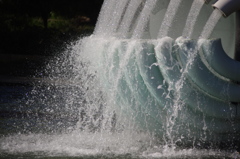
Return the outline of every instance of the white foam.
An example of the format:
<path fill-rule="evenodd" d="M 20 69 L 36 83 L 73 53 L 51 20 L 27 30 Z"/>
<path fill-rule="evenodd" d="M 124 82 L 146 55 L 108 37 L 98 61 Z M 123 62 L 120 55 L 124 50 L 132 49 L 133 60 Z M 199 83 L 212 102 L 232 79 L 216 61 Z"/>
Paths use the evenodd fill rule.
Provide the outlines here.
<path fill-rule="evenodd" d="M 144 158 L 191 158 L 214 157 L 214 158 L 221 157 L 226 157 L 235 158 L 240 157 L 237 152 L 231 152 L 215 150 L 180 149 L 173 148 L 156 144 L 154 144 L 153 139 L 151 139 L 149 135 L 141 133 L 125 132 L 113 134 L 108 132 L 104 133 L 105 132 L 91 133 L 81 132 L 75 131 L 75 132 L 64 134 L 54 134 L 50 135 L 44 134 L 31 134 L 27 135 L 21 134 L 5 137 L 0 138 L 0 153 L 3 152 L 10 154 L 17 154 L 34 153 L 36 154 L 41 153 L 47 156 L 79 156 L 77 157 L 86 156 L 124 156 L 130 154 L 133 158 L 137 157 Z"/>

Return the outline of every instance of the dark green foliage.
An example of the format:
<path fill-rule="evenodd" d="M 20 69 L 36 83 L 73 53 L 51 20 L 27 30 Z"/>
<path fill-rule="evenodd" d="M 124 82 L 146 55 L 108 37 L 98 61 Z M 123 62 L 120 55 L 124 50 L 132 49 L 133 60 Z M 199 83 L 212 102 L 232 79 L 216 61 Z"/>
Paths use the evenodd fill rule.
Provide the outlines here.
<path fill-rule="evenodd" d="M 66 44 L 82 35 L 91 34 L 95 25 L 103 0 L 0 0 L 0 54 L 28 54 L 47 55 L 51 55 L 61 50 L 64 46 Z"/>

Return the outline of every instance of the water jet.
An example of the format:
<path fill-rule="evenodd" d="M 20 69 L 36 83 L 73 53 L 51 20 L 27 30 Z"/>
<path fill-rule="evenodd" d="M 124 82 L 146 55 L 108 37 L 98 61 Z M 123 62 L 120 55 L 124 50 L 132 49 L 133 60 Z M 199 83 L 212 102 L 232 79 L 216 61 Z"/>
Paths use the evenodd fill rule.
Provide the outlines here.
<path fill-rule="evenodd" d="M 226 22 L 220 22 L 219 20 L 222 16 L 221 12 L 213 9 L 210 4 L 207 9 L 204 3 L 210 3 L 210 1 L 197 1 L 192 2 L 172 0 L 168 3 L 160 1 L 146 1 L 141 13 L 137 16 L 138 20 L 133 27 L 133 33 L 129 32 L 128 36 L 133 43 L 127 42 L 125 49 L 120 49 L 116 52 L 103 51 L 103 53 L 113 57 L 112 62 L 112 67 L 115 67 L 114 71 L 118 71 L 117 75 L 109 78 L 116 80 L 114 89 L 117 93 L 110 97 L 117 100 L 120 99 L 117 104 L 120 108 L 129 107 L 128 111 L 135 116 L 137 125 L 140 125 L 140 129 L 147 130 L 152 133 L 165 139 L 168 144 L 185 143 L 192 143 L 192 139 L 203 144 L 209 143 L 234 141 L 238 141 L 238 134 L 239 124 L 237 121 L 240 116 L 238 109 L 240 86 L 232 81 L 239 81 L 239 62 L 229 57 L 234 52 L 235 39 L 229 37 L 235 33 L 236 24 L 225 30 Z M 201 28 L 203 30 L 199 37 L 195 27 L 199 19 L 201 19 L 208 13 L 210 19 L 205 19 L 206 25 Z M 232 53 L 227 56 L 218 40 L 208 40 L 209 37 L 221 38 L 225 44 L 225 50 Z M 235 14 L 233 16 L 226 19 L 229 23 L 236 23 Z M 178 26 L 173 30 L 175 21 L 178 21 Z M 230 38 L 231 44 L 229 45 L 224 42 Z M 185 6 L 185 10 L 190 9 L 188 14 L 182 11 Z M 111 69 L 105 73 L 114 75 Z M 180 22 L 184 16 L 186 24 Z M 230 138 L 225 136 L 225 133 L 231 134 Z M 122 42 L 126 39 L 116 39 Z M 160 20 L 163 23 L 155 23 Z M 229 63 L 223 66 L 223 62 Z M 196 122 L 202 120 L 201 124 Z M 182 35 L 184 38 L 177 38 Z M 179 139 L 180 135 L 184 139 Z M 187 133 L 183 130 L 189 130 Z M 220 6 L 217 2 L 215 5 Z M 221 25 L 221 29 L 217 28 Z"/>
<path fill-rule="evenodd" d="M 158 157 L 185 157 L 192 158 L 212 154 L 216 157 L 222 144 L 233 151 L 238 148 L 240 140 L 240 113 L 239 109 L 240 103 L 240 74 L 240 63 L 234 59 L 235 44 L 240 42 L 234 38 L 238 26 L 235 12 L 221 20 L 222 13 L 210 6 L 213 1 L 193 0 L 126 0 L 122 1 L 114 0 L 105 0 L 93 35 L 81 39 L 71 46 L 71 50 L 67 54 L 52 61 L 44 71 L 49 72 L 49 79 L 47 83 L 34 86 L 31 92 L 26 93 L 26 100 L 21 100 L 21 108 L 14 108 L 17 112 L 19 109 L 27 115 L 19 119 L 7 120 L 7 127 L 11 123 L 21 123 L 9 128 L 18 129 L 14 132 L 0 138 L 0 152 L 15 153 L 34 153 L 45 152 L 51 155 L 61 154 L 72 156 L 106 156 L 110 155 L 124 157 L 129 153 L 133 157 L 145 158 Z M 43 130 L 44 122 L 40 122 L 42 115 L 51 127 L 46 126 L 48 131 Z M 66 85 L 55 85 L 50 82 L 60 80 Z M 232 153 L 224 152 L 219 155 L 230 157 Z M 208 148 L 207 154 L 198 149 Z M 35 122 L 38 126 L 32 126 Z"/>

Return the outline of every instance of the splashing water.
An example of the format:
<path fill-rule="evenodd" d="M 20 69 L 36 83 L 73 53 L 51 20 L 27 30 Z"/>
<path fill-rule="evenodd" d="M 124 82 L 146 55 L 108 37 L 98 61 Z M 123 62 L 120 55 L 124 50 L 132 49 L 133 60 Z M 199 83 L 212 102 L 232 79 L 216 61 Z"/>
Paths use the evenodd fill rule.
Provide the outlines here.
<path fill-rule="evenodd" d="M 214 137 L 214 133 L 206 125 L 218 125 L 217 121 L 207 119 L 201 108 L 201 101 L 207 97 L 201 96 L 198 89 L 189 89 L 192 82 L 187 79 L 188 73 L 194 65 L 200 45 L 193 42 L 187 42 L 182 38 L 174 39 L 167 37 L 175 16 L 182 0 L 171 0 L 160 30 L 158 39 L 146 39 L 150 36 L 143 34 L 149 31 L 148 24 L 150 15 L 157 1 L 126 0 L 122 1 L 112 0 L 105 0 L 93 35 L 81 39 L 67 48 L 67 51 L 49 62 L 43 72 L 50 82 L 46 83 L 40 82 L 32 88 L 30 93 L 28 92 L 26 97 L 19 102 L 19 111 L 26 114 L 19 119 L 12 118 L 10 122 L 15 124 L 10 126 L 7 135 L 2 135 L 0 139 L 0 155 L 17 154 L 30 154 L 34 156 L 71 156 L 96 158 L 100 157 L 111 158 L 198 158 L 238 157 L 237 152 L 217 151 L 210 149 L 199 150 L 208 138 Z M 202 5 L 198 6 L 197 10 L 192 8 L 200 1 L 195 0 L 187 20 L 191 31 L 188 35 L 183 32 L 183 36 L 191 37 L 193 28 Z M 194 102 L 194 108 L 188 106 L 189 93 Z M 215 22 L 220 18 L 214 10 L 213 17 Z M 207 32 L 200 36 L 205 38 L 212 32 Z M 185 65 L 178 60 L 186 61 Z M 128 36 L 132 30 L 132 36 Z M 185 149 L 186 144 L 189 148 Z"/>

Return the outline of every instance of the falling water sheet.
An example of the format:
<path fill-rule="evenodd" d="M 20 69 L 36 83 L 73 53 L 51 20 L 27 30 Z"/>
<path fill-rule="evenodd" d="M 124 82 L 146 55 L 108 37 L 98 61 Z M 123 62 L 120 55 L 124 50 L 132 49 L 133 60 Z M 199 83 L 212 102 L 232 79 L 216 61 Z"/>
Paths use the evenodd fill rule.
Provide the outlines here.
<path fill-rule="evenodd" d="M 97 131 L 98 126 L 102 118 L 101 113 L 110 112 L 114 101 L 110 102 L 109 110 L 104 112 L 99 108 L 107 102 L 101 100 L 107 98 L 102 93 L 102 88 L 98 81 L 93 79 L 99 74 L 104 74 L 106 69 L 112 69 L 112 65 L 108 66 L 102 64 L 101 56 L 109 50 L 120 51 L 125 49 L 114 48 L 116 44 L 122 43 L 117 38 L 109 37 L 103 37 L 98 39 L 91 36 L 80 40 L 76 45 L 72 46 L 73 50 L 70 56 L 63 56 L 55 62 L 61 66 L 55 69 L 51 66 L 50 76 L 53 77 L 59 70 L 64 72 L 63 75 L 74 81 L 73 84 L 66 89 L 62 88 L 57 92 L 60 94 L 56 94 L 51 90 L 58 89 L 51 85 L 46 87 L 47 92 L 35 89 L 31 92 L 36 98 L 28 98 L 25 102 L 23 98 L 21 103 L 27 103 L 26 108 L 31 112 L 27 115 L 32 114 L 32 108 L 42 109 L 43 104 L 45 113 L 60 115 L 70 111 L 70 115 L 65 117 L 71 117 L 73 112 L 77 112 L 78 117 L 74 124 L 66 126 L 67 131 L 53 132 L 27 132 L 9 133 L 1 134 L 0 141 L 0 158 L 16 158 L 20 157 L 31 158 L 115 158 L 239 158 L 238 152 L 233 151 L 222 151 L 218 149 L 214 150 L 213 149 L 179 148 L 165 143 L 155 142 L 158 140 L 148 132 L 139 131 L 128 121 L 129 127 L 121 127 L 122 122 L 118 125 L 122 131 L 111 131 L 102 129 Z M 110 0 L 106 0 L 104 7 L 105 12 L 103 12 L 96 30 L 95 34 L 100 35 L 108 31 L 109 26 L 109 22 L 112 18 L 110 13 L 113 13 L 118 1 Z M 138 35 L 142 34 L 149 17 L 143 14 L 142 16 L 146 21 L 138 25 L 139 28 L 134 37 L 139 38 Z M 122 66 L 125 67 L 125 62 L 129 62 L 133 48 L 127 48 L 128 51 L 123 56 Z M 172 18 L 168 19 L 166 27 L 170 27 L 177 9 L 173 7 Z M 146 14 L 150 14 L 155 1 L 151 3 L 145 3 L 151 7 L 145 9 Z M 12 118 L 4 118 L 1 122 L 7 122 L 10 126 L 13 122 Z M 89 121 L 89 129 L 84 130 L 85 123 L 82 121 Z M 175 7 L 180 5 L 180 1 L 170 0 L 173 2 L 177 2 Z M 42 124 L 40 116 L 34 119 Z M 106 58 L 113 58 L 109 51 Z M 159 35 L 166 36 L 167 34 L 159 32 Z M 109 123 L 108 119 L 113 119 L 108 117 L 105 123 Z M 120 72 L 117 78 L 123 75 Z M 169 28 L 162 30 L 168 32 Z M 45 95 L 38 96 L 41 92 Z M 24 120 L 18 120 L 23 122 L 28 125 Z M 79 85 L 73 85 L 77 81 Z M 12 106 L 12 102 L 6 103 Z M 61 124 L 61 120 L 55 123 Z M 118 83 L 116 80 L 112 83 Z M 55 97 L 59 95 L 60 99 Z M 42 100 L 38 100 L 41 96 Z M 86 114 L 86 118 L 82 117 Z"/>
<path fill-rule="evenodd" d="M 126 128 L 125 130 L 114 133 L 110 131 L 90 132 L 92 131 L 81 131 L 79 126 L 75 127 L 73 126 L 69 131 L 52 133 L 23 133 L 25 132 L 14 134 L 3 134 L 0 138 L 0 153 L 2 158 L 13 158 L 17 157 L 32 158 L 36 157 L 37 158 L 111 158 L 115 159 L 120 158 L 167 158 L 218 158 L 231 158 L 238 155 L 237 153 L 217 150 L 208 149 L 204 150 L 177 148 L 161 143 L 156 143 L 155 137 L 148 133 L 144 133 L 132 127 Z M 89 38 L 91 39 L 82 39 L 89 44 L 89 40 L 95 41 L 96 39 Z M 79 54 L 73 54 L 73 57 L 78 59 Z M 105 43 L 101 41 L 101 45 L 101 49 L 105 49 L 102 45 Z M 53 93 L 51 89 L 46 89 L 50 91 L 45 94 Z M 6 118 L 7 122 L 11 122 L 11 119 Z M 49 94 L 46 100 L 51 100 Z M 62 69 L 67 66 L 61 64 Z M 99 104 L 97 100 L 92 104 Z M 94 41 L 91 45 L 97 45 Z M 61 59 L 67 59 L 64 55 Z M 113 39 L 109 39 L 109 41 L 113 41 Z M 35 120 L 42 120 L 39 118 Z M 124 57 L 127 58 L 128 54 Z"/>

